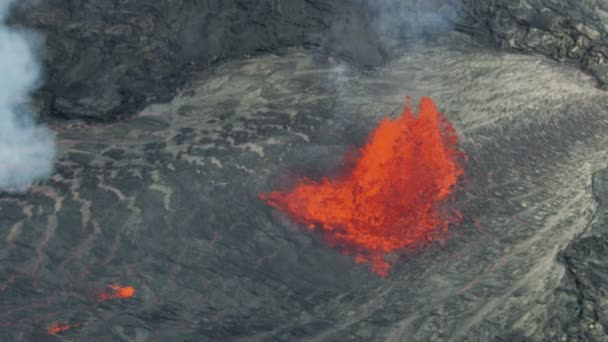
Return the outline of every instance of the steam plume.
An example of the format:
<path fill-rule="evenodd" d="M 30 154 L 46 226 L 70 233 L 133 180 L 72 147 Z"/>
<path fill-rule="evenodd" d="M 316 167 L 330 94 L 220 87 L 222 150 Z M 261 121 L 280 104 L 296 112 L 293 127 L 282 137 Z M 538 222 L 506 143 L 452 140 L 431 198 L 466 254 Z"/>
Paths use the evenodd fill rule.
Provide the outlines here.
<path fill-rule="evenodd" d="M 14 0 L 0 0 L 0 189 L 24 190 L 35 181 L 48 177 L 52 171 L 55 152 L 55 138 L 51 131 L 45 127 L 37 125 L 34 120 L 34 115 L 29 104 L 29 96 L 36 87 L 40 78 L 41 68 L 30 37 L 26 32 L 18 31 L 7 26 L 6 19 Z"/>
<path fill-rule="evenodd" d="M 360 0 L 366 7 L 371 15 L 372 24 L 383 42 L 388 48 L 392 48 L 399 44 L 400 41 L 407 40 L 414 40 L 418 41 L 432 35 L 448 32 L 454 28 L 454 24 L 457 18 L 456 0 Z"/>

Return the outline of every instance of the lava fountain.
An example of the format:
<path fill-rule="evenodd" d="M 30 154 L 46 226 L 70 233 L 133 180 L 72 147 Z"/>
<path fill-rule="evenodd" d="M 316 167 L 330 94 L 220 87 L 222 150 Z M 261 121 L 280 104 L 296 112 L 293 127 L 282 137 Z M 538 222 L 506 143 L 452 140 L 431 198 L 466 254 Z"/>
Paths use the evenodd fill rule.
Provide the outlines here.
<path fill-rule="evenodd" d="M 123 299 L 130 298 L 134 296 L 136 292 L 134 288 L 130 286 L 108 285 L 105 291 L 99 294 L 98 299 L 100 301 L 105 301 L 111 299 Z"/>
<path fill-rule="evenodd" d="M 53 323 L 47 330 L 48 334 L 55 335 L 60 334 L 69 330 L 76 326 L 76 325 Z"/>
<path fill-rule="evenodd" d="M 317 182 L 303 177 L 290 191 L 276 191 L 261 194 L 260 198 L 287 214 L 296 222 L 307 226 L 310 230 L 321 229 L 330 246 L 341 246 L 345 252 L 354 254 L 357 262 L 371 264 L 373 272 L 386 277 L 391 266 L 384 260 L 386 255 L 422 241 L 433 240 L 446 233 L 450 224 L 459 222 L 460 215 L 456 212 L 447 210 L 445 205 L 463 172 L 464 153 L 457 148 L 458 137 L 451 123 L 439 112 L 431 98 L 425 97 L 420 100 L 418 116 L 414 116 L 408 101 L 401 116 L 393 120 L 385 118 L 370 136 L 365 146 L 359 149 L 352 166 L 331 179 L 324 178 Z"/>

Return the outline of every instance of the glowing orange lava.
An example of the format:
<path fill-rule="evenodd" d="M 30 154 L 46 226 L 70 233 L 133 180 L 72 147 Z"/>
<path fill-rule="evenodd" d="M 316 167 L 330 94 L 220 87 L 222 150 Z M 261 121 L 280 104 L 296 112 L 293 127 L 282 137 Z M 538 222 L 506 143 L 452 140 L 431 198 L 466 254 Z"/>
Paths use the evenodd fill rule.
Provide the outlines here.
<path fill-rule="evenodd" d="M 371 263 L 373 272 L 383 276 L 388 274 L 390 266 L 384 259 L 387 253 L 410 246 L 419 241 L 430 240 L 447 231 L 448 224 L 458 222 L 459 215 L 442 210 L 442 206 L 449 197 L 463 172 L 464 153 L 459 150 L 457 145 L 458 137 L 453 127 L 442 114 L 438 112 L 432 100 L 427 97 L 421 99 L 418 116 L 412 115 L 411 106 L 407 104 L 401 117 L 394 120 L 385 118 L 371 135 L 366 145 L 362 148 L 354 166 L 333 179 L 323 178 L 320 182 L 303 178 L 291 191 L 275 191 L 259 195 L 268 204 L 286 213 L 296 221 L 312 229 L 321 228 L 331 246 L 339 246 L 356 255 L 355 261 Z"/>
<path fill-rule="evenodd" d="M 64 324 L 54 323 L 48 328 L 47 332 L 52 335 L 54 335 L 59 334 L 68 330 L 69 330 L 75 326 L 73 326 L 68 324 Z"/>
<path fill-rule="evenodd" d="M 119 299 L 130 298 L 134 296 L 136 291 L 133 287 L 129 286 L 124 287 L 116 285 L 107 285 L 107 291 L 100 294 L 98 300 L 103 301 L 111 299 Z"/>

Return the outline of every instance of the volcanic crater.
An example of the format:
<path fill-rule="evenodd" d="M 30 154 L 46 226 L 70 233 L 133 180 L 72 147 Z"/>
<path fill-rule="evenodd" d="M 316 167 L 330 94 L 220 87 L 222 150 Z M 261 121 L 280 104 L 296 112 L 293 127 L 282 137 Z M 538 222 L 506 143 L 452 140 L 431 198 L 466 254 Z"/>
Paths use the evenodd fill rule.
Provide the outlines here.
<path fill-rule="evenodd" d="M 396 38 L 382 30 L 384 21 L 364 0 L 342 5 L 318 0 L 293 4 L 288 1 L 229 1 L 213 4 L 159 1 L 167 11 L 141 0 L 124 1 L 110 18 L 82 16 L 102 10 L 89 1 L 48 1 L 15 10 L 9 22 L 49 32 L 45 61 L 48 81 L 32 96 L 41 121 L 57 135 L 57 155 L 52 174 L 23 191 L 5 188 L 0 195 L 0 341 L 604 341 L 608 340 L 606 215 L 608 143 L 608 97 L 603 89 L 603 64 L 594 57 L 606 48 L 588 37 L 589 55 L 577 66 L 575 52 L 552 56 L 552 37 L 564 33 L 548 24 L 545 39 L 500 36 L 501 29 L 519 26 L 524 9 L 514 10 L 489 33 L 481 28 L 504 11 L 499 0 L 485 7 L 474 1 L 449 2 L 460 19 L 450 16 L 450 30 Z M 423 170 L 382 202 L 381 211 L 400 213 L 393 223 L 409 233 L 406 207 L 430 211 L 418 199 L 448 199 L 426 227 L 441 227 L 447 234 L 415 244 L 402 243 L 407 236 L 373 224 L 365 206 L 353 228 L 383 228 L 397 244 L 371 256 L 332 244 L 332 224 L 324 226 L 329 198 L 344 189 L 345 171 L 355 173 L 370 146 L 383 125 L 400 119 L 407 118 L 395 141 L 438 142 L 415 150 L 395 165 L 373 164 L 397 179 Z M 410 131 L 421 104 L 432 105 L 437 130 Z M 51 28 L 60 18 L 74 22 L 63 43 Z M 531 7 L 561 23 L 561 12 L 538 0 Z M 203 47 L 186 50 L 182 44 L 194 44 L 199 34 L 223 32 L 223 41 L 205 37 Z M 323 218 L 302 211 L 302 201 L 312 199 Z M 423 7 L 424 13 L 447 13 L 441 1 Z M 424 195 L 397 208 L 415 185 Z M 401 115 L 408 95 L 414 108 L 411 116 Z M 128 25 L 136 25 L 146 44 L 134 39 Z M 79 27 L 101 40 L 88 41 L 76 31 Z M 79 62 L 72 65 L 58 57 L 64 53 Z M 189 13 L 198 8 L 209 23 Z M 97 30 L 107 21 L 115 24 L 111 30 Z M 106 35 L 114 35 L 114 45 L 105 45 Z M 315 23 L 304 34 L 301 22 Z M 418 1 L 406 1 L 413 14 Z M 404 158 L 397 148 L 389 158 Z M 73 46 L 90 46 L 86 54 Z M 135 54 L 141 43 L 150 49 Z M 366 191 L 375 193 L 375 178 Z M 356 27 L 346 31 L 335 22 Z M 179 39 L 164 41 L 179 31 Z M 97 95 L 87 93 L 101 86 Z"/>

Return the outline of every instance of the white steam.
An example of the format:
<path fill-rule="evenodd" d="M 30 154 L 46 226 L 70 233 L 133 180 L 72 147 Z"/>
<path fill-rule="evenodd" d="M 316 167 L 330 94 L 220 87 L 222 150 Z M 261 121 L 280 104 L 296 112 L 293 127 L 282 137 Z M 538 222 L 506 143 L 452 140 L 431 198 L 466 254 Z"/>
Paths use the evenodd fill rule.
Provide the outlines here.
<path fill-rule="evenodd" d="M 452 30 L 457 19 L 456 0 L 360 0 L 367 9 L 371 17 L 372 25 L 387 48 L 391 48 L 395 47 L 405 40 L 414 41 L 419 42 L 433 35 L 445 33 Z"/>
<path fill-rule="evenodd" d="M 35 181 L 44 179 L 49 176 L 53 169 L 53 162 L 55 155 L 55 137 L 50 130 L 35 123 L 33 114 L 29 105 L 29 96 L 36 87 L 40 78 L 41 69 L 31 37 L 25 32 L 18 31 L 7 26 L 6 19 L 14 0 L 0 0 L 0 189 L 19 190 L 25 190 Z"/>

